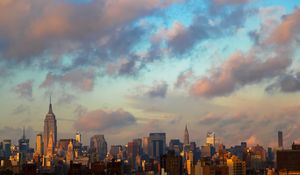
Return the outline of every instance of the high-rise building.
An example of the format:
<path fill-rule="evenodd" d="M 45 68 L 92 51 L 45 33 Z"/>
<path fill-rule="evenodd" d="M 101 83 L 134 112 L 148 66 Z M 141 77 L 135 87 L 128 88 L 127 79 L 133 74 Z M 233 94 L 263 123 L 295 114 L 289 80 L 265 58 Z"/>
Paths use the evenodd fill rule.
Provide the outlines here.
<path fill-rule="evenodd" d="M 179 155 L 182 150 L 183 150 L 183 146 L 179 139 L 171 139 L 169 143 L 169 150 L 173 150 L 175 151 L 175 155 Z"/>
<path fill-rule="evenodd" d="M 175 175 L 179 175 L 183 174 L 182 157 L 178 155 L 177 156 L 173 150 L 169 150 L 167 154 L 163 155 L 161 159 L 161 167 L 162 171 L 167 173 L 168 174 Z M 162 172 L 161 174 L 163 174 Z"/>
<path fill-rule="evenodd" d="M 77 131 L 75 138 L 76 142 L 81 143 L 81 134 L 78 132 Z"/>
<path fill-rule="evenodd" d="M 93 135 L 95 136 L 91 137 L 90 144 L 91 157 L 91 161 L 94 162 L 102 160 L 104 160 L 106 156 L 107 152 L 107 142 L 105 140 L 104 135 Z"/>
<path fill-rule="evenodd" d="M 36 154 L 41 155 L 43 154 L 43 142 L 42 135 L 40 132 L 38 135 L 37 133 L 36 140 L 36 152 L 35 150 Z"/>
<path fill-rule="evenodd" d="M 73 144 L 71 140 L 68 145 L 67 153 L 66 158 L 67 165 L 68 164 L 69 164 L 71 163 L 69 162 L 74 160 L 74 153 Z"/>
<path fill-rule="evenodd" d="M 228 175 L 246 175 L 246 164 L 245 162 L 240 160 L 238 157 L 234 156 L 233 156 L 229 159 L 227 159 L 228 173 Z"/>
<path fill-rule="evenodd" d="M 206 143 L 210 145 L 215 146 L 215 139 L 216 141 L 215 137 L 215 133 L 213 132 L 208 132 L 206 138 Z"/>
<path fill-rule="evenodd" d="M 53 133 L 51 130 L 49 134 L 49 139 L 47 143 L 48 143 L 47 147 L 46 151 L 47 149 L 46 154 L 47 157 L 52 157 L 54 152 L 54 142 L 53 137 L 54 139 L 53 134 Z"/>
<path fill-rule="evenodd" d="M 20 160 L 21 164 L 25 162 L 27 158 L 27 154 L 29 150 L 29 139 L 26 138 L 25 133 L 25 128 L 23 128 L 23 135 L 21 139 L 19 139 L 19 144 Z"/>
<path fill-rule="evenodd" d="M 114 159 L 122 159 L 123 157 L 123 150 L 122 145 L 111 145 L 110 151 L 109 153 L 112 157 Z"/>
<path fill-rule="evenodd" d="M 148 142 L 150 142 L 149 137 L 143 137 L 143 142 L 142 140 L 143 144 L 142 142 L 143 153 L 149 155 L 150 151 L 149 150 L 150 143 Z"/>
<path fill-rule="evenodd" d="M 141 155 L 142 153 L 142 139 L 140 138 L 135 138 L 137 139 L 133 139 L 133 142 L 137 143 L 138 147 L 138 154 Z"/>
<path fill-rule="evenodd" d="M 187 124 L 185 127 L 184 136 L 184 145 L 188 145 L 189 143 L 189 133 L 187 128 Z"/>
<path fill-rule="evenodd" d="M 159 160 L 162 155 L 165 154 L 166 148 L 166 133 L 151 133 L 149 134 L 150 146 L 150 156 L 151 158 Z"/>
<path fill-rule="evenodd" d="M 11 155 L 11 140 L 7 139 L 6 139 L 4 140 L 3 141 L 3 146 L 4 156 L 5 158 L 9 158 Z"/>
<path fill-rule="evenodd" d="M 131 166 L 135 168 L 136 166 L 135 167 L 136 163 L 136 157 L 138 154 L 139 147 L 137 142 L 131 141 L 133 142 L 128 142 L 127 148 L 127 152 L 128 160 L 131 165 Z"/>
<path fill-rule="evenodd" d="M 50 99 L 49 109 L 48 113 L 46 115 L 44 122 L 44 132 L 43 136 L 44 142 L 44 148 L 45 154 L 48 147 L 48 143 L 50 139 L 49 140 L 50 134 L 50 132 L 52 132 L 53 138 L 53 145 L 56 146 L 57 142 L 57 126 L 56 117 L 54 113 L 53 113 L 51 101 L 51 96 Z"/>
<path fill-rule="evenodd" d="M 283 148 L 283 132 L 282 131 L 278 131 L 278 146 L 279 148 Z"/>

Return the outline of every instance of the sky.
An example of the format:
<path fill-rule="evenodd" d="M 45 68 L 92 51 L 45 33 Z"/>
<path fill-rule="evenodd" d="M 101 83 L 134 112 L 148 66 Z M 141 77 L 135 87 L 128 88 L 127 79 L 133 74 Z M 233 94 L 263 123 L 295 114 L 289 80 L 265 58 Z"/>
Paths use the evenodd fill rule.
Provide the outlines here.
<path fill-rule="evenodd" d="M 250 146 L 258 144 L 265 146 L 275 147 L 277 143 L 277 131 L 282 129 L 284 137 L 284 146 L 289 147 L 293 141 L 300 141 L 300 92 L 300 54 L 299 50 L 300 36 L 300 2 L 289 0 L 130 0 L 1 0 L 0 9 L 0 140 L 9 138 L 16 142 L 22 135 L 22 128 L 24 127 L 33 147 L 36 134 L 43 131 L 43 122 L 48 109 L 50 95 L 58 124 L 58 138 L 66 138 L 75 137 L 76 131 L 81 131 L 85 145 L 89 143 L 89 138 L 95 134 L 104 134 L 108 144 L 124 144 L 135 138 L 146 136 L 151 132 L 167 132 L 167 140 L 174 138 L 183 139 L 185 125 L 187 124 L 191 140 L 200 145 L 204 144 L 206 133 L 212 130 L 221 142 L 228 146 L 239 144 L 246 140 Z"/>

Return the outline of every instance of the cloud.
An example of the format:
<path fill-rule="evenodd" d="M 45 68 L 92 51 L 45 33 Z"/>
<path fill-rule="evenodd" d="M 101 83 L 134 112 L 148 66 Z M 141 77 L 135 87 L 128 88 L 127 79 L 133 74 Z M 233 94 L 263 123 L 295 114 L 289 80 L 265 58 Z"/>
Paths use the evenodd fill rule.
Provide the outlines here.
<path fill-rule="evenodd" d="M 40 88 L 48 88 L 53 86 L 57 83 L 62 86 L 69 85 L 73 87 L 82 91 L 92 91 L 94 86 L 96 75 L 94 71 L 92 70 L 78 69 L 74 69 L 70 71 L 62 74 L 48 73 L 44 81 L 40 84 Z"/>
<path fill-rule="evenodd" d="M 191 88 L 190 91 L 191 94 L 197 96 L 208 97 L 225 96 L 230 94 L 235 91 L 235 90 L 252 83 L 258 83 L 267 78 L 271 78 L 275 77 L 279 75 L 287 69 L 291 64 L 291 59 L 287 58 L 277 57 L 273 57 L 263 60 L 258 59 L 249 55 L 245 55 L 241 53 L 236 53 L 232 55 L 220 66 L 211 70 L 207 76 L 201 78 L 194 83 Z"/>
<path fill-rule="evenodd" d="M 200 126 L 204 131 L 207 130 L 214 131 L 217 137 L 222 139 L 221 140 L 224 144 L 229 145 L 237 144 L 241 141 L 247 141 L 249 145 L 254 145 L 258 144 L 266 146 L 275 146 L 276 140 L 277 139 L 276 135 L 277 131 L 282 130 L 284 134 L 284 142 L 285 146 L 289 146 L 293 141 L 299 138 L 298 131 L 299 133 L 299 128 L 295 127 L 295 123 L 299 122 L 297 117 L 300 113 L 299 106 L 293 106 L 295 107 L 284 108 L 278 109 L 264 113 L 257 113 L 252 111 L 246 112 L 231 112 L 219 113 L 213 112 L 199 117 L 200 119 L 196 126 Z"/>
<path fill-rule="evenodd" d="M 118 52 L 122 52 L 132 45 L 138 38 L 130 37 L 133 35 L 122 35 L 126 40 L 118 39 L 119 30 L 127 30 L 121 28 L 142 17 L 150 14 L 156 10 L 162 9 L 178 1 L 172 0 L 161 1 L 159 0 L 145 0 L 147 1 L 133 0 L 129 1 L 125 0 L 116 0 L 94 1 L 80 5 L 63 1 L 42 1 L 35 3 L 29 0 L 20 1 L 12 0 L 5 0 L 5 2 L 0 4 L 0 41 L 1 45 L 0 50 L 4 58 L 9 62 L 11 57 L 16 61 L 27 62 L 31 62 L 34 57 L 42 55 L 46 53 L 52 53 L 63 48 L 67 48 L 71 45 L 78 45 L 73 49 L 78 50 L 79 48 L 90 49 L 85 51 L 101 50 L 101 43 L 97 42 L 103 40 L 108 37 L 109 41 L 117 41 L 115 42 L 108 42 L 103 49 L 108 49 L 112 51 L 114 49 Z M 128 32 L 135 32 L 138 37 L 139 30 L 131 30 Z M 111 49 L 111 44 L 117 47 Z M 35 61 L 39 61 L 37 58 Z"/>
<path fill-rule="evenodd" d="M 32 92 L 33 92 L 32 88 L 33 84 L 33 80 L 28 80 L 26 81 L 16 85 L 14 88 L 14 92 L 16 92 L 17 93 L 19 97 L 26 99 L 30 101 L 33 100 L 33 96 Z"/>
<path fill-rule="evenodd" d="M 237 7 L 230 11 L 223 10 L 218 10 L 218 13 L 213 14 L 203 14 L 194 16 L 193 20 L 191 25 L 187 26 L 176 20 L 170 28 L 163 28 L 158 31 L 152 38 L 152 42 L 156 44 L 165 40 L 167 44 L 167 48 L 171 53 L 178 54 L 182 54 L 187 52 L 195 46 L 202 41 L 230 35 L 235 33 L 237 29 L 241 28 L 244 24 L 247 17 L 254 13 L 255 10 L 251 9 L 245 9 L 242 5 L 241 7 Z"/>
<path fill-rule="evenodd" d="M 290 43 L 294 41 L 298 41 L 299 43 L 300 36 L 298 31 L 300 30 L 300 10 L 298 7 L 294 12 L 288 15 L 284 16 L 283 15 L 282 21 L 277 27 L 271 34 L 267 41 L 268 41 L 269 45 L 271 43 L 282 44 L 286 44 Z"/>
<path fill-rule="evenodd" d="M 24 114 L 28 115 L 30 114 L 30 107 L 28 106 L 26 106 L 22 104 L 18 106 L 12 111 L 12 115 L 18 115 L 26 113 Z"/>
<path fill-rule="evenodd" d="M 186 70 L 182 72 L 179 74 L 175 83 L 175 87 L 179 88 L 183 87 L 187 87 L 190 86 L 192 79 L 193 81 L 195 77 L 194 73 L 192 69 L 187 69 L 189 70 Z"/>
<path fill-rule="evenodd" d="M 146 92 L 148 93 L 146 93 L 149 97 L 154 98 L 158 97 L 163 98 L 165 97 L 167 93 L 168 85 L 166 82 L 162 81 L 160 82 L 154 82 L 152 87 L 150 87 L 150 89 Z"/>
<path fill-rule="evenodd" d="M 274 92 L 278 91 L 283 92 L 287 92 L 287 93 L 291 92 L 295 92 L 300 91 L 300 72 L 298 72 L 294 74 L 285 74 L 278 77 L 276 81 L 270 85 L 265 89 L 266 91 L 271 93 Z"/>
<path fill-rule="evenodd" d="M 78 119 L 74 124 L 75 129 L 82 131 L 103 131 L 109 129 L 118 129 L 126 127 L 136 123 L 136 118 L 130 113 L 121 109 L 119 109 L 115 111 L 98 109 L 99 110 L 90 111 L 85 114 Z"/>
<path fill-rule="evenodd" d="M 252 0 L 213 0 L 213 2 L 215 5 L 219 5 L 232 4 L 241 4 L 250 2 Z"/>

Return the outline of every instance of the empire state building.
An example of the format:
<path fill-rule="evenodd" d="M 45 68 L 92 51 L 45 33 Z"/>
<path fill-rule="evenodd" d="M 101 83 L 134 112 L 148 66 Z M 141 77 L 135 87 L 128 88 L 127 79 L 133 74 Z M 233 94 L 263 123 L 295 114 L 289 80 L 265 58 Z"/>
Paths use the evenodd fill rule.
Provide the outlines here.
<path fill-rule="evenodd" d="M 44 139 L 43 137 L 44 143 L 44 151 L 46 151 L 49 145 L 48 144 L 49 141 L 51 136 L 52 136 L 53 146 L 52 144 L 53 149 L 56 145 L 57 141 L 57 124 L 55 114 L 53 113 L 51 101 L 51 96 L 50 99 L 49 109 L 48 113 L 46 115 L 44 122 Z"/>

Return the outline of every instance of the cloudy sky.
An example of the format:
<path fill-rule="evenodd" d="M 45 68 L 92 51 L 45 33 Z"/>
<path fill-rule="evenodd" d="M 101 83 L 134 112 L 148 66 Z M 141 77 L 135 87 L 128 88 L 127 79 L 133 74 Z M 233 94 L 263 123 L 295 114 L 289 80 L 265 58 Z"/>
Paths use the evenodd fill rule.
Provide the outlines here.
<path fill-rule="evenodd" d="M 285 145 L 289 146 L 293 140 L 300 140 L 300 68 L 300 54 L 299 50 L 300 36 L 300 5 L 299 1 L 265 0 L 52 0 L 0 0 L 0 103 L 1 107 L 0 118 L 0 140 L 7 138 L 15 140 L 22 136 L 21 128 L 26 126 L 28 135 L 33 142 L 35 134 L 43 130 L 43 122 L 48 109 L 50 95 L 52 95 L 53 110 L 57 117 L 59 138 L 73 137 L 76 131 L 82 132 L 86 144 L 92 134 L 104 134 L 109 144 L 123 144 L 136 137 L 147 136 L 149 132 L 166 132 L 168 140 L 172 138 L 182 138 L 185 124 L 187 124 L 190 132 L 190 138 L 202 145 L 207 131 L 214 131 L 219 139 L 228 146 L 246 141 L 250 144 L 260 144 L 266 146 L 277 146 L 277 130 L 283 130 Z"/>

